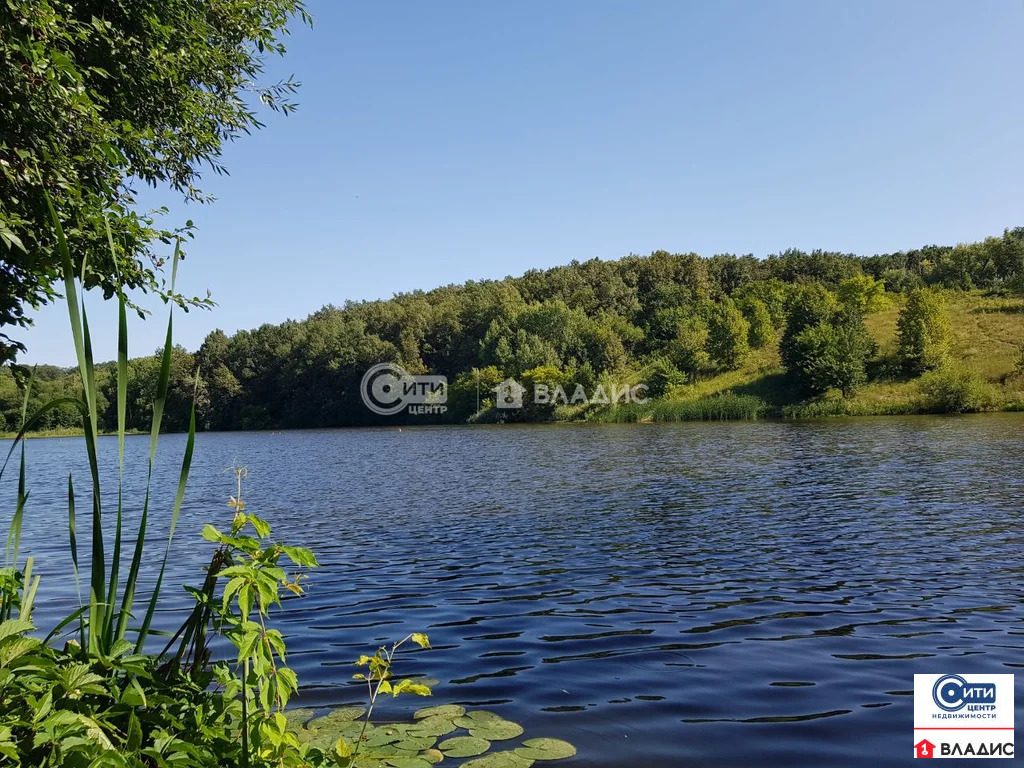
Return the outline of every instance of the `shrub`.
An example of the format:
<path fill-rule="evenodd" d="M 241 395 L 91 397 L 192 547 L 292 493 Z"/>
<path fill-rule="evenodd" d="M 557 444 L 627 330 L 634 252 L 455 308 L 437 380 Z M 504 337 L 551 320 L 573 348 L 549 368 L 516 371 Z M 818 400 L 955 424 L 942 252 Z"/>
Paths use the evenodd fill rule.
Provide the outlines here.
<path fill-rule="evenodd" d="M 991 385 L 983 379 L 979 373 L 963 365 L 947 364 L 922 376 L 918 385 L 924 399 L 924 406 L 927 411 L 937 413 L 963 413 L 990 410 L 994 406 L 995 398 Z"/>
<path fill-rule="evenodd" d="M 794 341 L 794 369 L 800 382 L 810 391 L 820 393 L 839 388 L 845 398 L 851 396 L 866 380 L 866 362 L 874 350 L 874 345 L 862 324 L 852 321 L 841 324 L 820 323 L 801 332 Z"/>
<path fill-rule="evenodd" d="M 643 379 L 647 386 L 647 392 L 650 397 L 657 398 L 662 398 L 674 387 L 685 383 L 686 379 L 685 375 L 680 371 L 667 359 L 659 358 L 650 364 L 644 372 Z"/>
<path fill-rule="evenodd" d="M 818 282 L 799 286 L 792 296 L 788 307 L 786 326 L 780 345 L 780 352 L 785 367 L 792 370 L 796 366 L 798 353 L 795 340 L 803 330 L 822 323 L 830 323 L 838 310 L 838 306 L 834 295 Z"/>
<path fill-rule="evenodd" d="M 781 328 L 785 323 L 787 311 L 787 305 L 793 287 L 777 279 L 763 280 L 744 284 L 733 293 L 733 298 L 741 305 L 750 300 L 757 300 L 764 304 L 771 317 L 772 323 L 775 328 Z"/>
<path fill-rule="evenodd" d="M 862 274 L 848 279 L 842 282 L 837 289 L 837 295 L 841 303 L 849 309 L 862 315 L 877 312 L 889 305 L 889 298 L 886 294 L 885 284 L 866 274 Z"/>
<path fill-rule="evenodd" d="M 710 368 L 710 357 L 707 350 L 709 337 L 709 326 L 701 317 L 691 316 L 681 321 L 677 327 L 676 336 L 666 347 L 666 352 L 670 360 L 679 370 L 692 377 Z"/>
<path fill-rule="evenodd" d="M 724 370 L 731 370 L 737 368 L 749 351 L 748 333 L 750 325 L 731 299 L 725 298 L 710 310 L 708 321 L 708 337 L 707 348 L 710 358 L 717 367 Z"/>
<path fill-rule="evenodd" d="M 909 293 L 924 286 L 923 281 L 919 275 L 906 269 L 901 268 L 899 269 L 888 269 L 883 272 L 882 276 L 882 280 L 887 290 L 894 293 Z"/>
<path fill-rule="evenodd" d="M 749 325 L 748 338 L 749 346 L 754 349 L 761 349 L 774 341 L 776 336 L 775 327 L 770 313 L 764 302 L 755 298 L 749 298 L 737 302 L 737 305 L 743 313 Z"/>
<path fill-rule="evenodd" d="M 898 356 L 902 364 L 909 372 L 919 374 L 937 367 L 942 364 L 948 353 L 950 328 L 943 299 L 939 293 L 926 289 L 919 289 L 910 293 L 906 304 L 900 313 L 897 324 L 898 344 Z"/>

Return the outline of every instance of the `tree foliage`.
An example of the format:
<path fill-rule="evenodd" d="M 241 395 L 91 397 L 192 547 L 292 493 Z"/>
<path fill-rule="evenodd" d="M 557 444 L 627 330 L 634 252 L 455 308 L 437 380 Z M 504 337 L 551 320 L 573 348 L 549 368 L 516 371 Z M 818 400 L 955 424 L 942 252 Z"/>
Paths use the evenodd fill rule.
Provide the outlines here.
<path fill-rule="evenodd" d="M 309 19 L 300 0 L 7 0 L 0 7 L 0 359 L 11 359 L 22 346 L 10 337 L 10 326 L 27 325 L 24 308 L 51 301 L 62 272 L 49 215 L 47 195 L 71 224 L 66 232 L 77 275 L 86 262 L 85 283 L 111 297 L 119 285 L 171 295 L 161 276 L 160 242 L 169 242 L 176 232 L 160 227 L 155 215 L 137 211 L 135 183 L 169 187 L 191 200 L 207 200 L 198 186 L 203 168 L 224 172 L 220 159 L 225 144 L 261 126 L 254 103 L 287 113 L 295 107 L 289 99 L 298 84 L 291 80 L 261 86 L 265 55 L 284 53 L 283 37 L 293 16 Z M 207 304 L 207 300 L 174 296 L 180 304 Z M 107 244 L 107 222 L 116 246 L 113 254 Z"/>
<path fill-rule="evenodd" d="M 951 332 L 942 296 L 933 290 L 919 289 L 909 294 L 907 301 L 899 316 L 897 324 L 899 358 L 904 367 L 910 372 L 918 374 L 938 367 L 946 359 Z"/>
<path fill-rule="evenodd" d="M 172 354 L 172 390 L 166 405 L 165 422 L 174 429 L 188 420 L 187 404 L 196 390 L 200 427 L 210 429 L 245 429 L 376 424 L 377 417 L 362 405 L 359 392 L 362 375 L 375 363 L 395 362 L 410 372 L 446 375 L 451 385 L 448 414 L 437 418 L 462 421 L 477 414 L 477 371 L 481 382 L 481 409 L 493 407 L 494 387 L 505 378 L 544 375 L 590 386 L 599 381 L 646 382 L 650 394 L 747 365 L 753 349 L 767 363 L 777 339 L 782 363 L 799 391 L 816 393 L 836 388 L 850 395 L 862 382 L 873 352 L 863 329 L 863 317 L 893 301 L 906 302 L 900 318 L 900 355 L 913 374 L 937 363 L 949 334 L 943 319 L 934 276 L 956 271 L 942 266 L 956 249 L 930 245 L 917 251 L 862 258 L 822 251 L 786 253 L 764 260 L 718 255 L 708 259 L 662 251 L 612 262 L 592 260 L 494 281 L 475 281 L 398 295 L 390 299 L 325 306 L 305 319 L 233 333 L 212 332 L 193 355 L 177 347 Z M 1000 292 L 1011 291 L 1024 230 L 1010 230 L 957 253 L 972 253 L 983 266 L 970 280 Z M 144 424 L 158 362 L 151 358 L 133 361 L 128 409 L 130 426 Z M 10 372 L 0 375 L 0 407 L 7 429 L 18 425 L 21 395 Z M 74 372 L 48 367 L 37 372 L 37 388 L 58 392 L 77 388 Z M 113 365 L 97 365 L 101 421 L 112 427 L 108 381 Z M 53 411 L 45 428 L 74 424 L 74 414 Z M 201 376 L 197 390 L 188 375 L 196 369 Z M 550 418 L 554 408 L 541 408 L 535 417 Z"/>

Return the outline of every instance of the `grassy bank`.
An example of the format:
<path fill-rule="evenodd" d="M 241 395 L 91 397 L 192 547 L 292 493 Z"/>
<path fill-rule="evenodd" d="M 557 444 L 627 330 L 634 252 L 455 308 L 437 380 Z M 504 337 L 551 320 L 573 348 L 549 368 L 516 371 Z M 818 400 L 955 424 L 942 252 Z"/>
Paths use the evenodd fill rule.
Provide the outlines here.
<path fill-rule="evenodd" d="M 84 431 L 80 428 L 57 428 L 41 430 L 30 430 L 23 435 L 24 439 L 54 438 L 67 437 L 84 437 Z M 19 433 L 12 431 L 0 431 L 0 439 L 15 439 Z M 146 433 L 139 430 L 126 430 L 124 435 L 137 435 Z M 100 436 L 116 436 L 117 432 L 99 432 Z"/>
<path fill-rule="evenodd" d="M 867 316 L 865 324 L 880 350 L 871 367 L 872 379 L 851 398 L 845 399 L 836 391 L 817 398 L 802 398 L 785 376 L 776 343 L 750 354 L 739 369 L 675 388 L 663 399 L 640 404 L 620 405 L 589 416 L 590 420 L 605 422 L 625 422 L 746 419 L 762 417 L 809 418 L 836 416 L 896 415 L 948 412 L 928 389 L 929 378 L 908 377 L 896 366 L 896 326 L 901 304 L 896 301 L 882 311 Z M 948 316 L 952 327 L 951 358 L 962 372 L 972 380 L 963 385 L 972 387 L 978 406 L 966 410 L 1024 411 L 1024 376 L 1016 368 L 1024 338 L 1024 299 L 987 296 L 977 292 L 950 292 L 946 294 Z"/>

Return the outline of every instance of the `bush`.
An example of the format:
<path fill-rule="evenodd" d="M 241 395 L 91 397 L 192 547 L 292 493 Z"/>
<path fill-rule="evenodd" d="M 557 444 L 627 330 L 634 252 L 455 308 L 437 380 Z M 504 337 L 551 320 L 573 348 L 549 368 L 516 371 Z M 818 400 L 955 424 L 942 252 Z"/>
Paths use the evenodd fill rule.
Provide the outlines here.
<path fill-rule="evenodd" d="M 852 321 L 841 324 L 820 323 L 801 332 L 794 341 L 794 370 L 800 383 L 812 392 L 822 393 L 832 389 L 839 389 L 845 398 L 851 396 L 866 380 L 866 361 L 874 351 L 874 345 L 861 322 Z"/>
<path fill-rule="evenodd" d="M 786 368 L 792 370 L 796 365 L 799 356 L 795 339 L 806 329 L 822 323 L 831 323 L 838 310 L 838 305 L 834 295 L 818 282 L 799 286 L 791 298 L 788 308 L 786 326 L 780 345 L 781 357 Z"/>
<path fill-rule="evenodd" d="M 738 367 L 749 351 L 748 333 L 750 325 L 731 299 L 725 298 L 713 307 L 709 314 L 707 350 L 714 364 L 721 370 L 732 370 Z"/>
<path fill-rule="evenodd" d="M 662 398 L 674 387 L 685 383 L 686 379 L 685 375 L 680 371 L 667 359 L 659 358 L 650 364 L 644 372 L 643 379 L 647 386 L 647 394 L 653 398 Z"/>
<path fill-rule="evenodd" d="M 679 370 L 692 377 L 710 368 L 710 357 L 707 350 L 709 338 L 709 326 L 701 317 L 691 316 L 680 322 L 677 328 L 676 336 L 666 347 L 666 352 L 670 360 Z"/>
<path fill-rule="evenodd" d="M 906 304 L 900 313 L 897 324 L 898 344 L 898 356 L 905 369 L 912 373 L 919 374 L 937 367 L 942 364 L 947 355 L 950 335 L 950 328 L 942 296 L 936 292 L 926 289 L 917 289 L 909 295 Z"/>
<path fill-rule="evenodd" d="M 754 349 L 760 349 L 772 343 L 776 336 L 775 327 L 770 313 L 766 305 L 760 300 L 753 297 L 737 302 L 737 305 L 743 313 L 749 325 L 748 338 L 749 346 Z"/>
<path fill-rule="evenodd" d="M 837 294 L 840 302 L 849 309 L 862 315 L 873 313 L 881 310 L 888 306 L 889 302 L 884 283 L 877 281 L 869 275 L 862 274 L 848 279 L 842 282 L 837 289 Z"/>
<path fill-rule="evenodd" d="M 995 397 L 991 386 L 975 371 L 960 365 L 947 364 L 922 376 L 918 385 L 924 399 L 924 407 L 928 412 L 939 413 L 957 413 L 978 412 L 993 409 L 995 402 Z"/>
<path fill-rule="evenodd" d="M 909 293 L 924 286 L 923 280 L 917 274 L 906 269 L 886 269 L 882 275 L 882 280 L 887 290 L 894 293 Z"/>

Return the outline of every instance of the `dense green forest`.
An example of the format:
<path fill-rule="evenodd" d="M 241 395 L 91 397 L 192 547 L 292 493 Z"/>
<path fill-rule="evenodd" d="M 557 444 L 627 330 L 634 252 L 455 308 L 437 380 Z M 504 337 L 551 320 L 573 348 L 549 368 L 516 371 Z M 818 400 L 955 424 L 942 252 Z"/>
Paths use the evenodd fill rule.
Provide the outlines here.
<path fill-rule="evenodd" d="M 656 253 L 613 261 L 591 260 L 495 281 L 474 282 L 397 295 L 391 299 L 323 307 L 305 319 L 235 333 L 212 332 L 194 354 L 177 347 L 172 358 L 171 391 L 164 417 L 167 430 L 185 429 L 194 390 L 203 429 L 292 428 L 394 423 L 403 417 L 377 417 L 360 402 L 359 385 L 364 372 L 377 362 L 397 362 L 411 372 L 447 375 L 450 385 L 448 412 L 432 421 L 507 419 L 725 417 L 732 415 L 982 410 L 995 407 L 1019 407 L 1024 331 L 1024 227 L 976 243 L 923 248 L 867 257 L 827 251 L 789 251 L 768 257 Z M 659 404 L 636 407 L 548 405 L 511 413 L 494 411 L 492 387 L 508 376 L 529 383 L 569 386 L 644 382 Z M 160 363 L 153 355 L 130 361 L 129 425 L 147 426 Z M 78 390 L 76 371 L 40 365 L 35 372 L 33 404 Z M 8 430 L 20 423 L 21 397 L 14 375 L 7 369 L 0 381 L 0 408 Z M 106 425 L 113 425 L 112 363 L 98 367 Z M 1002 321 L 997 332 L 978 327 L 975 338 L 962 338 L 966 324 L 949 312 Z M 40 427 L 54 429 L 78 424 L 71 408 L 50 411 Z M 997 364 L 963 366 L 963 344 Z M 860 392 L 893 392 L 905 389 L 904 395 L 857 401 Z"/>

